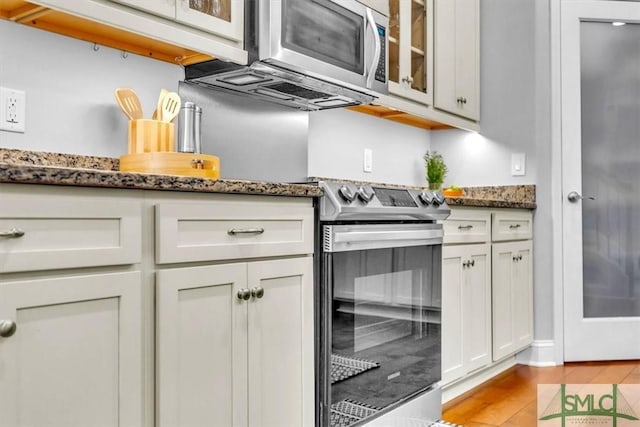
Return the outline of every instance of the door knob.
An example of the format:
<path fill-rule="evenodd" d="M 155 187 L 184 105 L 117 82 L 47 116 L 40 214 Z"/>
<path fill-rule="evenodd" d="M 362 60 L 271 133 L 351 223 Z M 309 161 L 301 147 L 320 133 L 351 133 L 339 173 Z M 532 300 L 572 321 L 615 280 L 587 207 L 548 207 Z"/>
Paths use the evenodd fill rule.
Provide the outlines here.
<path fill-rule="evenodd" d="M 6 338 L 10 337 L 16 332 L 17 326 L 15 322 L 10 320 L 1 320 L 0 323 L 0 337 Z"/>
<path fill-rule="evenodd" d="M 577 192 L 576 191 L 572 191 L 567 195 L 567 199 L 572 203 L 575 203 L 580 200 L 584 198 L 591 200 L 595 200 L 595 197 L 590 197 L 592 196 L 586 197 L 584 197 Z"/>

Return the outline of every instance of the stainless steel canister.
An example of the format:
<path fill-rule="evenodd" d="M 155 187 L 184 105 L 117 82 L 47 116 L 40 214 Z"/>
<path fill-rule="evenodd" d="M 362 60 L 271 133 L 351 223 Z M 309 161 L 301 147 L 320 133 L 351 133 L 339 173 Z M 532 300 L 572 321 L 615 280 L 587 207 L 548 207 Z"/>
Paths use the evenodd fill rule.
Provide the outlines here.
<path fill-rule="evenodd" d="M 186 101 L 181 108 L 178 119 L 178 139 L 177 152 L 200 153 L 201 151 L 201 119 L 202 109 L 192 102 Z"/>

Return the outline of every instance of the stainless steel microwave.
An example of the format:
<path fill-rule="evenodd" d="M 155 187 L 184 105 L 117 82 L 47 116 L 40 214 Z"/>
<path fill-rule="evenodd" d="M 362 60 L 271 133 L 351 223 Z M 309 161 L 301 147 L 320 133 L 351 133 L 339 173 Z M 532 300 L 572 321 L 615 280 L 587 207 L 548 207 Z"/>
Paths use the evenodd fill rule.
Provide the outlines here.
<path fill-rule="evenodd" d="M 214 60 L 188 66 L 185 70 L 185 80 L 207 86 L 212 86 L 249 94 L 278 103 L 308 110 L 323 109 L 370 103 L 378 96 L 387 94 L 388 17 L 356 0 L 245 0 L 245 28 L 244 41 L 250 65 L 242 66 L 219 60 Z"/>

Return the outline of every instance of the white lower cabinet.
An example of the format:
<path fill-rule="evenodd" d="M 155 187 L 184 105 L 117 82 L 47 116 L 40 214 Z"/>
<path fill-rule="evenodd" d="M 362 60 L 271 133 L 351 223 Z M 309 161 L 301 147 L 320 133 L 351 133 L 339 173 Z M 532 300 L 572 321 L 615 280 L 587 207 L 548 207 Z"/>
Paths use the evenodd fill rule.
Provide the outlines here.
<path fill-rule="evenodd" d="M 525 209 L 452 207 L 450 217 L 444 222 L 442 328 L 442 385 L 462 390 L 474 374 L 497 365 L 533 343 L 532 252 L 532 212 Z"/>
<path fill-rule="evenodd" d="M 521 241 L 494 243 L 492 249 L 493 266 L 493 359 L 497 361 L 524 348 L 533 342 L 532 262 L 532 244 L 530 239 Z"/>
<path fill-rule="evenodd" d="M 157 426 L 312 426 L 314 422 L 312 257 L 296 258 L 162 270 L 157 273 Z"/>
<path fill-rule="evenodd" d="M 442 333 L 443 337 L 442 358 L 442 380 L 445 384 L 455 380 L 491 362 L 491 252 L 489 244 L 446 245 L 443 249 L 443 322 Z"/>
<path fill-rule="evenodd" d="M 311 198 L 230 195 L 64 187 L 21 184 L 0 184 L 0 427 L 87 427 L 118 426 L 306 427 L 314 425 L 313 232 L 314 209 Z"/>
<path fill-rule="evenodd" d="M 139 272 L 114 273 L 66 276 L 53 278 L 10 280 L 0 279 L 0 321 L 5 321 L 0 343 L 0 427 L 58 426 L 63 427 L 110 426 L 137 426 L 142 424 L 142 371 L 141 280 Z M 13 332 L 6 322 L 14 322 L 16 327 Z"/>

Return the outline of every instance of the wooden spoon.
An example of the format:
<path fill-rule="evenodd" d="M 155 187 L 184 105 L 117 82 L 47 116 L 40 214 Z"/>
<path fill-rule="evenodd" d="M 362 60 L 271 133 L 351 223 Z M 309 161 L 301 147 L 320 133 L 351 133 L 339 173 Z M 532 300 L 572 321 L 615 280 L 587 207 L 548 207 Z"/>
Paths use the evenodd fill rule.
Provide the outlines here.
<path fill-rule="evenodd" d="M 140 101 L 135 91 L 129 88 L 118 88 L 115 92 L 116 99 L 119 105 L 125 114 L 131 120 L 137 120 L 143 118 L 143 113 Z"/>
<path fill-rule="evenodd" d="M 167 122 L 171 122 L 178 114 L 181 106 L 181 100 L 178 94 L 174 92 L 168 92 L 162 99 L 160 107 L 158 111 L 158 116 L 159 120 Z"/>

